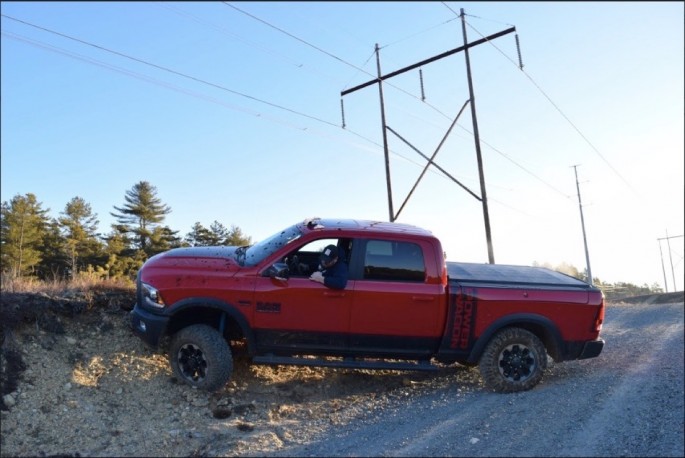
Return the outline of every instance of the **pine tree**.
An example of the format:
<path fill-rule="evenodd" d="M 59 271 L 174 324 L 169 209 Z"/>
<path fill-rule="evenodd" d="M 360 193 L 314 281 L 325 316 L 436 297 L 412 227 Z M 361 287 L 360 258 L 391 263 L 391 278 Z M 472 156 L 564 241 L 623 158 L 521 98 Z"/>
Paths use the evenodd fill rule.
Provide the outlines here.
<path fill-rule="evenodd" d="M 239 227 L 232 225 L 230 230 L 226 228 L 223 224 L 215 220 L 208 229 L 198 222 L 195 223 L 191 231 L 186 236 L 185 241 L 192 246 L 243 246 L 251 244 L 251 238 L 244 235 Z"/>
<path fill-rule="evenodd" d="M 62 233 L 60 225 L 57 220 L 53 219 L 48 223 L 46 230 L 40 249 L 41 255 L 41 260 L 37 266 L 37 271 L 39 278 L 52 281 L 57 281 L 67 277 L 69 270 L 69 260 L 64 249 L 66 241 Z"/>
<path fill-rule="evenodd" d="M 90 205 L 82 197 L 74 197 L 66 206 L 62 216 L 58 220 L 63 232 L 65 240 L 65 250 L 69 263 L 71 278 L 74 278 L 77 273 L 85 268 L 89 263 L 91 266 L 102 252 L 102 245 L 98 239 L 97 228 L 98 222 L 97 215 L 93 213 Z"/>
<path fill-rule="evenodd" d="M 210 236 L 208 241 L 208 245 L 212 246 L 227 245 L 231 245 L 227 241 L 229 237 L 229 232 L 227 228 L 222 224 L 215 220 L 210 226 Z"/>
<path fill-rule="evenodd" d="M 196 222 L 193 226 L 191 230 L 186 236 L 184 240 L 191 246 L 208 246 L 211 238 L 211 234 L 209 230 L 203 226 L 200 222 Z"/>
<path fill-rule="evenodd" d="M 150 242 L 147 254 L 152 255 L 166 251 L 170 249 L 180 247 L 181 245 L 181 240 L 177 235 L 178 231 L 174 231 L 167 226 L 159 226 L 154 228 L 150 236 Z"/>
<path fill-rule="evenodd" d="M 171 212 L 171 208 L 161 202 L 161 199 L 157 197 L 157 189 L 146 181 L 141 181 L 134 185 L 132 189 L 126 192 L 125 199 L 125 204 L 121 207 L 113 207 L 119 213 L 110 213 L 116 218 L 120 225 L 126 229 L 126 232 L 133 234 L 135 248 L 142 250 L 149 255 L 150 253 L 151 238 L 155 230 L 164 220 L 166 215 Z"/>
<path fill-rule="evenodd" d="M 105 244 L 104 250 L 107 260 L 104 267 L 107 272 L 107 278 L 118 278 L 128 276 L 131 270 L 131 266 L 135 264 L 131 256 L 135 253 L 129 247 L 131 243 L 127 237 L 125 229 L 113 224 L 111 233 L 103 237 Z"/>
<path fill-rule="evenodd" d="M 41 248 L 46 231 L 48 220 L 47 213 L 49 209 L 41 209 L 42 203 L 38 202 L 36 196 L 28 192 L 25 196 L 17 195 L 9 202 L 3 202 L 1 206 L 0 239 L 1 252 L 0 259 L 2 271 L 15 278 L 34 271 L 35 267 L 41 260 Z"/>
<path fill-rule="evenodd" d="M 251 237 L 244 235 L 242 231 L 238 226 L 232 225 L 227 238 L 226 239 L 225 244 L 231 246 L 242 246 L 251 245 Z"/>

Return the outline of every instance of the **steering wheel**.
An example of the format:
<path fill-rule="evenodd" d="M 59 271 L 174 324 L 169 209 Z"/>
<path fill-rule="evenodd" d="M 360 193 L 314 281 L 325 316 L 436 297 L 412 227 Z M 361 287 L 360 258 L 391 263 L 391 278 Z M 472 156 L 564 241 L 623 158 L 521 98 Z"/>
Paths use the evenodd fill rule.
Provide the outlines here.
<path fill-rule="evenodd" d="M 298 275 L 308 275 L 311 269 L 308 265 L 299 261 L 300 260 L 296 253 L 291 256 L 289 256 L 286 262 L 290 271 L 291 275 L 293 274 Z"/>
<path fill-rule="evenodd" d="M 293 254 L 292 256 L 288 256 L 285 261 L 291 273 L 296 273 L 298 272 L 298 268 L 299 260 L 297 255 Z"/>

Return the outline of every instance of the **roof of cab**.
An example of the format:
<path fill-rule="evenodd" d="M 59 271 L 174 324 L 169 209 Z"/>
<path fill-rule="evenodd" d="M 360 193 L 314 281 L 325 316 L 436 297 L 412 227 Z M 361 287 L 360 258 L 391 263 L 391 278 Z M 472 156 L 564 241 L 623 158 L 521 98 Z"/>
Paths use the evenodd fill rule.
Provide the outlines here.
<path fill-rule="evenodd" d="M 371 232 L 393 233 L 412 234 L 427 236 L 434 235 L 429 231 L 419 227 L 407 224 L 365 220 L 345 219 L 311 218 L 305 220 L 301 223 L 302 227 L 311 230 L 345 230 Z"/>

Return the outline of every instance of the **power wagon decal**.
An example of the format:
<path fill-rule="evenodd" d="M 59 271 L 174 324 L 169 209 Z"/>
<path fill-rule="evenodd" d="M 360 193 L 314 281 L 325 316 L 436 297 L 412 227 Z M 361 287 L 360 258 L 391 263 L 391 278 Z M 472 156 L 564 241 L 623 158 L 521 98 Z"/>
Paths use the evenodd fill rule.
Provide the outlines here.
<path fill-rule="evenodd" d="M 264 302 L 258 301 L 256 304 L 256 312 L 273 313 L 281 313 L 281 303 L 273 302 Z"/>
<path fill-rule="evenodd" d="M 461 294 L 451 296 L 450 307 L 453 312 L 451 323 L 452 330 L 449 334 L 451 336 L 449 349 L 467 350 L 471 348 L 472 336 L 475 321 L 476 303 L 477 303 L 476 296 L 477 292 L 475 288 L 463 288 Z"/>
<path fill-rule="evenodd" d="M 477 288 L 471 287 L 457 287 L 460 291 L 454 291 L 449 296 L 449 308 L 445 333 L 442 338 L 440 347 L 438 351 L 438 359 L 444 361 L 451 362 L 457 360 L 464 360 L 468 357 L 475 342 L 474 332 L 477 315 L 478 302 L 477 297 Z"/>

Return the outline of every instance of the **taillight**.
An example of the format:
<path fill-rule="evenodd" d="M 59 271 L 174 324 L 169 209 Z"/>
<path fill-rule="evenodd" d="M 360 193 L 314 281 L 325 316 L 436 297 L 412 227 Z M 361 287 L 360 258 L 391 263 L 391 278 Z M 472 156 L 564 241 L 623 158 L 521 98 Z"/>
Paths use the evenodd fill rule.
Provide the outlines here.
<path fill-rule="evenodd" d="M 600 332 L 602 328 L 605 315 L 605 305 L 604 298 L 602 298 L 597 316 L 595 320 L 594 325 L 593 331 L 598 332 Z"/>

